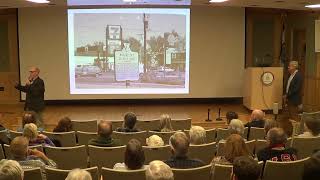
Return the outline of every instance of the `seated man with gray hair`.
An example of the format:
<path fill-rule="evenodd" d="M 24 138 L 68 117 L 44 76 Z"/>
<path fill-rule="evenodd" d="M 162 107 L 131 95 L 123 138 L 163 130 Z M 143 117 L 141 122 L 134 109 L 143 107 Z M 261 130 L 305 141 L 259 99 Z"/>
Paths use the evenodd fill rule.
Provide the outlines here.
<path fill-rule="evenodd" d="M 271 128 L 267 134 L 267 141 L 269 145 L 269 146 L 261 150 L 257 153 L 258 160 L 261 161 L 265 161 L 269 160 L 274 161 L 293 161 L 297 160 L 297 150 L 293 148 L 287 148 L 286 149 L 285 144 L 287 141 L 287 136 L 283 129 L 281 128 Z"/>
<path fill-rule="evenodd" d="M 76 168 L 78 169 L 73 169 L 73 170 L 69 172 L 67 178 L 64 180 L 92 180 L 91 174 L 87 171 L 82 169 Z"/>
<path fill-rule="evenodd" d="M 190 140 L 190 144 L 194 145 L 198 145 L 205 144 L 206 142 L 206 132 L 204 128 L 200 126 L 192 126 L 189 132 Z"/>
<path fill-rule="evenodd" d="M 98 124 L 98 137 L 94 139 L 91 139 L 88 144 L 91 145 L 102 147 L 110 147 L 119 146 L 121 145 L 119 140 L 115 139 L 114 140 L 111 136 L 113 131 L 112 128 L 112 123 L 108 121 L 104 120 L 101 120 Z"/>
<path fill-rule="evenodd" d="M 161 161 L 157 160 L 150 162 L 148 167 L 146 169 L 146 180 L 174 180 L 174 176 L 172 171 L 170 167 L 168 165 Z"/>
<path fill-rule="evenodd" d="M 24 173 L 21 167 L 17 161 L 4 159 L 0 161 L 0 179 L 3 180 L 23 180 Z"/>
<path fill-rule="evenodd" d="M 258 109 L 256 109 L 252 111 L 250 119 L 250 122 L 246 123 L 245 126 L 245 127 L 249 127 L 249 128 L 251 127 L 264 128 L 265 121 L 264 118 L 265 115 L 263 111 Z"/>
<path fill-rule="evenodd" d="M 200 166 L 204 166 L 204 162 L 201 161 L 196 159 L 191 159 L 187 157 L 188 150 L 190 143 L 188 138 L 184 132 L 177 132 L 171 136 L 169 140 L 170 148 L 171 146 L 172 157 L 168 160 L 165 161 L 165 163 L 169 165 L 172 168 L 184 169 L 200 167 Z"/>

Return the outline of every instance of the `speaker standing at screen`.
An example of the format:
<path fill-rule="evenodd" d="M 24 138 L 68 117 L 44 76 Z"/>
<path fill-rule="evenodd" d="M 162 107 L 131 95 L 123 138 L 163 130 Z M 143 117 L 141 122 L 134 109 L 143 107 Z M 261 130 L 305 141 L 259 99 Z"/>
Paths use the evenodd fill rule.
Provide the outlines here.
<path fill-rule="evenodd" d="M 15 88 L 21 91 L 26 93 L 26 98 L 24 110 L 27 111 L 35 111 L 38 117 L 38 126 L 43 127 L 42 114 L 42 112 L 45 106 L 44 100 L 44 96 L 45 88 L 44 81 L 39 77 L 40 69 L 36 67 L 33 67 L 29 69 L 30 74 L 24 86 L 17 83 L 16 84 Z"/>
<path fill-rule="evenodd" d="M 303 82 L 302 75 L 298 70 L 298 62 L 296 61 L 291 61 L 289 64 L 288 69 L 288 73 L 289 71 L 290 75 L 288 79 L 286 87 L 285 104 L 287 105 L 289 113 L 290 118 L 296 120 L 298 120 L 298 113 L 301 112 L 302 112 L 302 84 Z"/>

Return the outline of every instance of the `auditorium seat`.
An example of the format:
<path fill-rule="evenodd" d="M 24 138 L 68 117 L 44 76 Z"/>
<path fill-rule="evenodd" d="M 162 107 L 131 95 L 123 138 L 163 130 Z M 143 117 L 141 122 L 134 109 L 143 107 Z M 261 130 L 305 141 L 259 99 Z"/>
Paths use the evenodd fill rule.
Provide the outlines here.
<path fill-rule="evenodd" d="M 5 156 L 2 144 L 0 144 L 0 160 L 5 159 Z"/>
<path fill-rule="evenodd" d="M 47 167 L 45 168 L 46 174 L 46 180 L 65 180 L 65 179 L 68 175 L 68 173 L 72 170 L 65 170 L 53 168 L 49 168 Z M 93 167 L 84 169 L 82 169 L 88 171 L 91 175 L 92 176 L 92 180 L 100 180 L 99 176 L 98 169 L 97 167 Z"/>
<path fill-rule="evenodd" d="M 5 143 L 7 143 L 8 145 L 9 141 L 7 134 L 7 130 L 5 129 L 6 130 L 1 130 L 0 133 L 0 142 Z"/>
<path fill-rule="evenodd" d="M 210 174 L 212 165 L 205 165 L 207 166 L 197 167 L 199 168 L 182 169 L 178 169 L 172 168 L 173 173 L 174 175 L 174 179 L 177 180 L 210 180 Z"/>
<path fill-rule="evenodd" d="M 213 142 L 211 143 L 199 145 L 190 145 L 189 148 L 188 154 L 190 158 L 200 159 L 201 160 L 206 164 L 210 164 L 215 155 L 217 150 L 216 143 L 217 142 Z"/>
<path fill-rule="evenodd" d="M 4 144 L 3 146 L 4 150 L 4 154 L 6 158 L 6 159 L 10 159 L 11 157 L 10 145 Z M 44 152 L 43 147 L 41 144 L 39 145 L 29 146 L 29 149 L 36 149 L 42 152 Z"/>
<path fill-rule="evenodd" d="M 255 140 L 250 140 L 252 141 L 247 141 L 245 142 L 246 146 L 248 148 L 249 154 L 250 152 L 253 156 L 256 142 Z M 217 156 L 224 156 L 225 150 L 225 146 L 226 142 L 219 142 L 217 150 Z"/>
<path fill-rule="evenodd" d="M 76 146 L 76 138 L 75 131 L 67 132 L 51 132 L 43 131 L 42 133 L 48 137 L 52 140 L 55 140 L 59 141 L 62 147 L 71 147 Z"/>
<path fill-rule="evenodd" d="M 220 142 L 219 141 L 227 138 L 228 136 L 229 138 L 230 133 L 228 129 L 219 128 L 218 127 L 217 132 L 216 142 Z"/>
<path fill-rule="evenodd" d="M 119 128 L 123 126 L 123 122 L 125 121 L 121 120 L 110 120 L 111 124 L 112 122 L 112 128 L 114 132 L 117 128 Z"/>
<path fill-rule="evenodd" d="M 153 147 L 143 146 L 145 157 L 145 164 L 149 164 L 151 161 L 156 160 L 161 160 L 161 161 L 169 159 L 171 156 L 170 146 L 169 145 L 165 145 L 167 146 Z"/>
<path fill-rule="evenodd" d="M 88 145 L 89 140 L 96 138 L 97 138 L 97 132 L 89 132 L 77 131 L 76 134 L 78 142 L 78 145 Z"/>
<path fill-rule="evenodd" d="M 320 148 L 320 137 L 313 137 L 309 138 L 299 137 L 294 137 L 292 141 L 292 147 L 296 149 L 298 152 L 298 158 L 300 159 L 305 158 L 310 156 L 314 151 L 315 150 Z"/>
<path fill-rule="evenodd" d="M 135 127 L 140 130 L 147 131 L 158 129 L 159 129 L 160 125 L 160 120 L 138 120 L 136 123 Z"/>
<path fill-rule="evenodd" d="M 255 154 L 256 154 L 261 150 L 267 147 L 268 147 L 268 143 L 267 140 L 262 140 L 258 139 L 257 141 L 256 139 L 255 146 Z"/>
<path fill-rule="evenodd" d="M 24 133 L 20 132 L 9 130 L 9 132 L 11 140 L 12 140 L 16 137 L 20 136 Z"/>
<path fill-rule="evenodd" d="M 152 135 L 157 135 L 162 138 L 163 142 L 164 140 L 165 145 L 168 145 L 169 143 L 169 141 L 170 137 L 177 131 L 167 132 L 161 132 L 153 131 L 149 131 L 148 133 L 148 137 L 150 137 Z"/>
<path fill-rule="evenodd" d="M 260 128 L 252 127 L 250 129 L 248 140 L 256 140 L 261 139 L 261 140 L 265 139 L 265 132 L 264 128 Z"/>
<path fill-rule="evenodd" d="M 86 150 L 86 146 L 82 145 L 81 146 L 71 147 L 46 147 L 44 148 L 47 156 L 56 162 L 59 169 L 64 169 L 68 170 L 76 168 L 87 168 L 88 164 L 88 158 Z"/>
<path fill-rule="evenodd" d="M 178 130 L 187 130 L 191 128 L 191 118 L 186 118 L 188 119 L 173 119 L 171 120 L 172 128 L 177 131 Z"/>
<path fill-rule="evenodd" d="M 72 129 L 75 131 L 93 132 L 97 132 L 97 120 L 71 120 L 72 124 Z"/>
<path fill-rule="evenodd" d="M 114 131 L 112 135 L 113 138 L 115 139 L 119 139 L 121 143 L 121 144 L 126 145 L 131 139 L 135 139 L 139 140 L 142 145 L 146 145 L 146 139 L 148 135 L 149 134 L 145 131 L 135 132 L 120 132 Z"/>
<path fill-rule="evenodd" d="M 109 168 L 107 168 L 103 167 L 101 171 L 102 179 L 105 180 L 129 180 L 127 179 L 134 180 L 145 180 L 145 169 L 133 170 L 116 170 Z"/>
<path fill-rule="evenodd" d="M 230 180 L 231 178 L 233 167 L 232 165 L 215 164 L 214 165 L 213 169 L 211 176 L 211 180 Z"/>
<path fill-rule="evenodd" d="M 113 168 L 113 167 L 116 163 L 120 163 L 124 162 L 124 151 L 125 153 L 126 146 L 110 147 L 98 147 L 96 146 L 88 145 L 89 151 L 89 156 L 90 166 L 98 166 L 99 170 L 100 169 L 103 167 Z"/>
<path fill-rule="evenodd" d="M 270 180 L 283 179 L 298 180 L 302 180 L 303 170 L 304 166 L 304 162 L 309 158 L 304 158 L 306 159 L 301 159 L 301 160 L 284 162 L 266 161 L 266 162 L 263 174 L 263 180 Z"/>
<path fill-rule="evenodd" d="M 204 130 L 206 131 L 206 143 L 210 143 L 215 142 L 216 138 L 216 129 L 214 128 L 212 129 L 208 129 Z M 191 130 L 184 130 L 184 131 L 187 135 L 189 138 L 189 131 Z"/>
<path fill-rule="evenodd" d="M 242 136 L 244 139 L 247 139 L 249 131 L 249 129 L 250 128 L 246 127 L 244 128 L 244 132 Z"/>
<path fill-rule="evenodd" d="M 22 179 L 27 180 L 43 180 L 40 168 L 38 167 L 39 168 L 25 169 L 24 170 L 24 178 Z"/>

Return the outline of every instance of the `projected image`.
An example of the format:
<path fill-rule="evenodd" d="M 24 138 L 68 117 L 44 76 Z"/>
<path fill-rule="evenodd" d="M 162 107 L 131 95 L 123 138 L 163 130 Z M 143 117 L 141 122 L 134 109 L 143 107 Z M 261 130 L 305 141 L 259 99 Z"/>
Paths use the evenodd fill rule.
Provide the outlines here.
<path fill-rule="evenodd" d="M 71 94 L 172 94 L 189 93 L 189 9 L 107 9 L 86 10 L 68 10 L 69 22 L 69 58 L 70 80 L 70 90 Z"/>

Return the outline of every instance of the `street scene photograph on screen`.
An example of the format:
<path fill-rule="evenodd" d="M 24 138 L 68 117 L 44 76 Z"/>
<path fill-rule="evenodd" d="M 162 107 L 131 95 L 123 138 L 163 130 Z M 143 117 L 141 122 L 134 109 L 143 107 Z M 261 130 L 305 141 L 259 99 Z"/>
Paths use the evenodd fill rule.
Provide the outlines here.
<path fill-rule="evenodd" d="M 133 9 L 68 9 L 68 16 L 69 61 L 70 94 L 189 94 L 189 55 L 190 9 L 165 9 L 147 8 Z"/>

